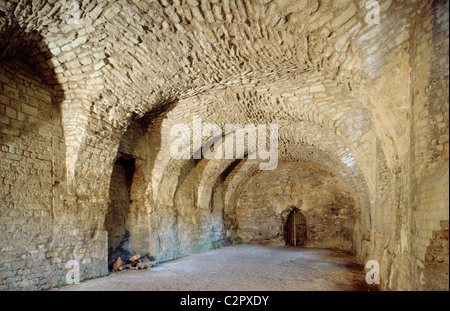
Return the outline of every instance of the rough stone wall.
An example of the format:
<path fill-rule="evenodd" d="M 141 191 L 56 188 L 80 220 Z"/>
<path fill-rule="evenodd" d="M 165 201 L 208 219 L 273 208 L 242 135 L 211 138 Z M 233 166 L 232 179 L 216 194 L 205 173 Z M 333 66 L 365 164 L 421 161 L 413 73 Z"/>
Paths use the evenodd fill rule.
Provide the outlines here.
<path fill-rule="evenodd" d="M 425 251 L 429 245 L 441 245 L 440 241 L 445 241 L 446 223 L 448 219 L 448 207 L 446 193 L 442 192 L 448 181 L 448 177 L 437 173 L 448 167 L 448 13 L 448 1 L 423 1 L 418 7 L 411 6 L 406 9 L 412 17 L 412 26 L 409 30 L 397 26 L 394 41 L 388 44 L 388 49 L 371 50 L 374 54 L 366 65 L 371 67 L 372 75 L 362 89 L 362 102 L 372 106 L 371 101 L 386 101 L 385 95 L 395 91 L 398 95 L 388 95 L 389 103 L 406 112 L 404 120 L 398 119 L 389 126 L 391 112 L 376 111 L 384 104 L 371 111 L 375 118 L 382 116 L 383 120 L 374 120 L 375 124 L 386 123 L 386 129 L 392 128 L 384 134 L 378 133 L 376 171 L 376 181 L 377 193 L 357 217 L 356 232 L 361 235 L 356 240 L 358 244 L 358 254 L 362 262 L 374 259 L 380 261 L 382 288 L 386 290 L 418 290 L 431 287 L 448 289 L 448 274 L 444 272 L 433 285 L 424 281 L 426 273 L 422 273 L 425 257 Z M 367 34 L 373 39 L 380 35 L 385 35 L 384 40 L 376 40 L 378 45 L 387 43 L 390 37 L 375 28 Z M 389 67 L 382 63 L 390 59 L 396 68 L 394 75 L 384 74 Z M 403 31 L 410 32 L 410 40 L 405 36 Z M 399 24 L 405 22 L 400 18 L 394 20 Z M 433 236 L 442 238 L 436 244 Z M 385 53 L 384 57 L 380 58 L 374 55 Z M 441 250 L 445 258 L 446 246 Z M 382 20 L 382 25 L 387 25 L 388 21 Z M 387 166 L 383 163 L 382 158 L 386 159 Z M 406 39 L 403 44 L 396 44 Z M 441 180 L 436 182 L 437 175 Z M 405 86 L 411 89 L 406 91 Z"/>
<path fill-rule="evenodd" d="M 0 176 L 1 182 L 0 199 L 2 203 L 1 214 L 2 233 L 0 245 L 0 262 L 1 268 L 0 289 L 12 289 L 47 284 L 46 276 L 58 263 L 52 257 L 50 243 L 52 242 L 56 183 L 63 175 L 61 165 L 64 159 L 64 149 L 61 124 L 58 111 L 52 100 L 50 91 L 42 82 L 31 74 L 31 70 L 22 64 L 2 60 L 0 70 L 1 99 L 0 108 L 0 142 L 1 146 L 0 157 Z"/>
<path fill-rule="evenodd" d="M 285 245 L 284 228 L 289 213 L 295 206 L 306 216 L 307 228 L 307 240 L 305 246 L 310 247 L 338 248 L 352 251 L 353 241 L 353 230 L 355 218 L 355 208 L 353 199 L 342 180 L 337 177 L 326 169 L 317 165 L 299 162 L 279 164 L 278 170 L 261 172 L 248 184 L 240 197 L 236 209 L 237 235 L 246 243 Z"/>
<path fill-rule="evenodd" d="M 38 289 L 65 284 L 64 263 L 71 259 L 80 259 L 82 279 L 105 275 L 107 266 L 108 231 L 104 224 L 112 199 L 114 162 L 122 155 L 136 160 L 127 221 L 132 252 L 141 254 L 149 252 L 164 260 L 212 248 L 221 243 L 226 229 L 234 230 L 236 205 L 244 187 L 258 171 L 258 163 L 246 159 L 234 166 L 234 161 L 196 160 L 174 160 L 169 158 L 168 147 L 172 141 L 168 136 L 171 125 L 180 122 L 190 123 L 194 114 L 220 126 L 227 122 L 247 124 L 280 123 L 280 162 L 300 161 L 319 164 L 341 177 L 354 200 L 355 220 L 353 246 L 362 264 L 371 258 L 381 262 L 381 289 L 448 289 L 448 209 L 447 174 L 442 174 L 448 167 L 448 0 L 381 1 L 381 25 L 370 25 L 365 22 L 366 11 L 363 1 L 344 0 L 200 1 L 95 1 L 79 1 L 80 23 L 70 23 L 64 1 L 0 1 L 0 131 L 1 153 L 0 162 L 1 234 L 0 287 Z M 39 230 L 39 237 L 29 237 L 33 230 Z"/>
<path fill-rule="evenodd" d="M 393 261 L 399 250 L 400 230 L 400 218 L 395 185 L 383 151 L 382 145 L 378 140 L 374 151 L 376 158 L 375 176 L 376 188 L 376 196 L 369 201 L 365 202 L 357 211 L 356 220 L 354 231 L 354 242 L 357 255 L 361 258 L 363 263 L 372 260 L 378 261 L 380 265 L 380 271 L 381 287 L 389 285 L 392 270 L 397 270 L 392 268 Z"/>
<path fill-rule="evenodd" d="M 376 151 L 378 160 L 386 157 L 387 166 L 377 160 L 377 195 L 372 202 L 357 219 L 357 232 L 361 231 L 358 254 L 363 262 L 373 259 L 380 261 L 382 289 L 391 290 L 448 289 L 448 273 L 445 266 L 448 243 L 445 238 L 448 219 L 448 193 L 447 189 L 448 175 L 442 172 L 447 171 L 448 163 L 448 15 L 448 1 L 426 1 L 410 12 L 415 16 L 410 32 L 412 38 L 401 46 L 410 52 L 409 68 L 410 83 L 402 73 L 403 80 L 410 88 L 410 100 L 404 101 L 410 104 L 406 122 L 400 122 L 403 130 L 398 129 L 398 133 L 405 131 L 405 127 L 410 127 L 405 133 L 406 137 L 401 144 L 397 144 L 397 156 L 389 151 L 383 138 L 377 145 L 377 149 L 381 145 L 384 152 Z M 393 49 L 392 57 L 401 57 L 403 52 Z M 377 88 L 373 84 L 373 88 L 389 92 L 389 88 Z M 396 63 L 399 67 L 402 62 Z M 392 103 L 396 100 L 393 96 Z"/>
<path fill-rule="evenodd" d="M 411 88 L 413 96 L 412 101 L 411 145 L 412 173 L 418 185 L 448 159 L 449 139 L 449 134 L 448 130 L 449 122 L 448 92 L 449 80 L 448 74 L 449 70 L 448 53 L 449 49 L 448 28 L 448 1 L 430 1 L 423 9 L 415 22 L 415 26 L 412 41 L 412 79 Z"/>
<path fill-rule="evenodd" d="M 448 53 L 449 49 L 448 28 L 448 1 L 430 1 L 424 8 L 416 22 L 413 38 L 412 65 L 412 108 L 411 147 L 409 172 L 410 176 L 410 212 L 408 216 L 411 221 L 408 234 L 408 250 L 410 254 L 410 274 L 414 276 L 409 288 L 427 290 L 431 289 L 448 290 L 449 286 L 448 257 L 449 248 L 448 235 L 449 209 L 448 189 L 449 179 L 449 106 L 448 102 L 449 92 L 449 70 Z"/>
<path fill-rule="evenodd" d="M 416 275 L 415 284 L 416 289 L 431 290 L 448 290 L 449 286 L 448 282 L 449 278 L 449 214 L 449 167 L 447 161 L 447 165 L 443 166 L 434 174 L 421 184 L 418 190 L 418 201 L 419 205 L 413 210 L 412 215 L 413 222 L 411 225 L 411 251 L 412 259 L 416 260 L 415 265 L 413 262 L 414 275 Z"/>
<path fill-rule="evenodd" d="M 83 212 L 78 210 L 76 203 L 65 195 L 65 147 L 59 109 L 50 89 L 22 62 L 2 60 L 0 68 L 0 118 L 0 142 L 1 146 L 0 157 L 0 177 L 2 184 L 0 192 L 1 207 L 0 272 L 0 288 L 5 290 L 48 288 L 65 282 L 65 263 L 74 258 L 85 264 L 80 271 L 84 278 L 102 275 L 106 271 L 102 265 L 106 249 L 102 239 L 92 236 L 91 243 L 86 243 L 93 232 L 85 229 L 82 224 Z"/>
<path fill-rule="evenodd" d="M 130 232 L 130 251 L 134 254 L 140 254 L 149 253 L 161 261 L 176 259 L 194 253 L 203 252 L 222 245 L 224 241 L 224 230 L 223 219 L 224 199 L 219 186 L 214 193 L 213 205 L 207 204 L 207 208 L 199 208 L 198 195 L 198 175 L 200 164 L 192 160 L 179 164 L 179 168 L 168 182 L 163 183 L 160 189 L 154 187 L 155 175 L 165 172 L 159 170 L 160 152 L 163 145 L 161 140 L 167 139 L 169 135 L 160 129 L 164 115 L 159 116 L 156 114 L 133 122 L 122 136 L 117 157 L 132 157 L 136 162 L 136 168 L 130 188 L 130 205 L 128 210 L 126 227 Z M 112 190 L 114 185 L 110 184 Z M 151 124 L 147 123 L 151 119 Z"/>

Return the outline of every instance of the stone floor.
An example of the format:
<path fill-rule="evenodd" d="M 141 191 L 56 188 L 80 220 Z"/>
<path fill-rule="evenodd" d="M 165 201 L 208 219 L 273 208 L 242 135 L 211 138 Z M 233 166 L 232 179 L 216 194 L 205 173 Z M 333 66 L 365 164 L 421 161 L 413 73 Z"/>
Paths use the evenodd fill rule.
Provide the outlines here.
<path fill-rule="evenodd" d="M 164 263 L 150 270 L 133 271 L 129 270 L 111 274 L 107 277 L 86 281 L 78 285 L 66 286 L 55 289 L 61 291 L 361 291 L 370 290 L 365 281 L 364 267 L 357 264 L 355 258 L 350 254 L 344 251 L 287 247 L 254 246 L 242 245 L 214 250 L 206 253 L 194 255 L 170 262 Z"/>

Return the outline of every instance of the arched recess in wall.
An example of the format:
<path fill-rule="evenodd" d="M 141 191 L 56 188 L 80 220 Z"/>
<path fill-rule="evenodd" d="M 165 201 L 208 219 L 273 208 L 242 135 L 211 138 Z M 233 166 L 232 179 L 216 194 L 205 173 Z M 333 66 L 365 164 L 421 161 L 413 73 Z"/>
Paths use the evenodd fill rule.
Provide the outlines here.
<path fill-rule="evenodd" d="M 109 185 L 109 201 L 108 208 L 105 219 L 105 227 L 108 233 L 108 253 L 110 266 L 119 257 L 125 259 L 137 254 L 144 255 L 150 253 L 150 226 L 148 216 L 151 203 L 147 201 L 146 193 L 148 185 L 150 167 L 151 166 L 149 137 L 147 119 L 142 118 L 137 120 L 131 121 L 126 130 L 120 139 L 116 157 L 113 163 L 113 168 Z"/>
<path fill-rule="evenodd" d="M 131 193 L 136 167 L 136 161 L 133 157 L 126 155 L 121 155 L 115 162 L 111 177 L 110 186 L 110 201 L 108 210 L 105 221 L 105 226 L 108 233 L 108 265 L 110 270 L 112 270 L 112 265 L 119 257 L 125 260 L 133 256 L 133 240 L 130 236 L 130 230 L 134 229 L 132 221 L 129 221 L 130 211 L 130 206 L 133 202 L 131 199 Z"/>
<path fill-rule="evenodd" d="M 54 278 L 54 285 L 58 285 L 59 280 L 64 276 L 64 271 L 60 271 L 48 255 L 58 249 L 67 253 L 61 256 L 61 260 L 68 261 L 70 255 L 77 246 L 63 237 L 65 230 L 76 230 L 79 224 L 76 215 L 66 208 L 65 192 L 66 188 L 65 159 L 66 154 L 60 108 L 64 95 L 55 79 L 55 72 L 45 63 L 49 59 L 48 48 L 37 31 L 19 26 L 14 22 L 3 23 L 3 17 L 7 17 L 6 13 L 0 19 L 0 111 L 0 178 L 3 182 L 0 192 L 1 210 L 0 223 L 4 224 L 0 234 L 0 266 L 5 268 L 8 263 L 14 262 L 16 272 L 22 269 L 30 269 L 26 277 L 14 275 L 2 283 L 11 289 L 17 288 L 19 282 L 25 282 L 30 289 L 42 287 L 36 281 L 36 274 L 43 270 L 48 271 Z M 31 269 L 22 258 L 31 251 L 37 252 L 36 258 L 43 258 L 36 261 Z M 12 273 L 0 269 L 0 280 L 4 273 Z M 35 245 L 44 245 L 39 248 Z"/>
<path fill-rule="evenodd" d="M 122 210 L 126 215 L 122 216 L 122 233 L 128 232 L 124 245 L 128 245 L 125 254 L 151 254 L 161 261 L 175 259 L 196 252 L 199 248 L 198 233 L 202 229 L 196 224 L 200 216 L 196 215 L 196 186 L 197 181 L 196 168 L 196 163 L 193 159 L 181 162 L 180 171 L 164 179 L 166 186 L 157 191 L 157 195 L 153 196 L 152 178 L 158 172 L 154 165 L 159 161 L 159 152 L 166 136 L 162 128 L 161 123 L 173 107 L 172 102 L 157 106 L 142 117 L 131 121 L 127 129 L 121 137 L 116 159 L 131 158 L 135 161 L 135 169 L 131 185 L 128 186 L 128 203 L 123 206 Z M 121 186 L 117 181 L 114 169 L 110 185 L 110 202 L 109 213 L 114 213 L 115 206 L 114 193 L 120 192 Z M 123 184 L 126 180 L 123 172 L 121 180 Z M 112 258 L 119 256 L 119 251 Z M 127 191 L 122 190 L 124 197 Z M 164 157 L 170 157 L 167 153 Z"/>
<path fill-rule="evenodd" d="M 224 231 L 223 220 L 223 192 L 220 184 L 214 186 L 216 190 L 207 208 L 200 208 L 200 204 L 198 194 L 199 184 L 203 169 L 203 156 L 201 149 L 191 155 L 191 159 L 171 159 L 168 171 L 164 171 L 158 191 L 154 213 L 150 221 L 159 227 L 158 242 L 165 245 L 172 244 L 171 249 L 167 251 L 170 256 L 179 257 L 194 253 L 206 251 L 212 248 L 220 247 L 223 242 Z M 161 223 L 169 223 L 173 225 L 161 226 Z M 212 141 L 204 143 L 207 145 Z M 157 218 L 160 222 L 155 222 Z"/>

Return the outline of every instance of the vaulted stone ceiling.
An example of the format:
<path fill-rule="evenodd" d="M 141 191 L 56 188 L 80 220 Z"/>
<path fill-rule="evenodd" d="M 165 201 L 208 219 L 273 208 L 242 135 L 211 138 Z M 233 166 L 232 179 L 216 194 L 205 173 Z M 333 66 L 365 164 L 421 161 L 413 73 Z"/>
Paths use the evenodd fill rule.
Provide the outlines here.
<path fill-rule="evenodd" d="M 68 171 L 74 173 L 83 138 L 95 127 L 91 119 L 106 121 L 113 132 L 122 133 L 131 122 L 154 112 L 156 108 L 175 102 L 170 125 L 180 120 L 180 116 L 199 116 L 213 123 L 267 124 L 276 123 L 281 125 L 280 137 L 281 157 L 294 145 L 311 145 L 352 169 L 349 176 L 362 179 L 366 189 L 374 193 L 374 153 L 377 137 L 381 139 L 390 168 L 395 169 L 394 163 L 404 151 L 402 136 L 406 135 L 407 122 L 395 122 L 400 118 L 406 118 L 401 105 L 390 106 L 395 100 L 383 98 L 364 88 L 370 79 L 382 87 L 389 82 L 383 80 L 381 68 L 393 59 L 407 58 L 406 51 L 395 51 L 409 36 L 410 20 L 417 14 L 412 9 L 417 1 L 383 1 L 380 8 L 390 13 L 382 19 L 383 29 L 375 28 L 364 21 L 368 11 L 357 1 L 278 0 L 244 1 L 56 1 L 9 1 L 2 4 L 1 30 L 4 34 L 0 44 L 2 56 L 24 57 L 53 88 L 61 103 L 66 137 Z M 405 79 L 403 68 L 397 68 L 397 79 Z M 383 95 L 397 96 L 395 90 L 386 88 Z M 158 169 L 167 170 L 166 164 L 158 164 Z M 405 94 L 396 101 L 403 102 Z M 169 154 L 167 149 L 160 154 Z"/>

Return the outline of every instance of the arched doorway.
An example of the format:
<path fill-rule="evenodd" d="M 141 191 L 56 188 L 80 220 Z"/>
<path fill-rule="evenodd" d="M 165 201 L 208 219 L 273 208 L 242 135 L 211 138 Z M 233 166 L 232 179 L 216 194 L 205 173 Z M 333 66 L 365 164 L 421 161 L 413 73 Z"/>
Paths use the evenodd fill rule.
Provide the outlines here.
<path fill-rule="evenodd" d="M 299 246 L 304 246 L 306 242 L 307 236 L 307 226 L 306 217 L 299 209 L 295 208 L 291 212 L 288 217 L 285 228 L 285 233 L 286 245 Z"/>

